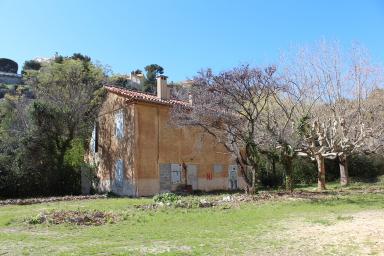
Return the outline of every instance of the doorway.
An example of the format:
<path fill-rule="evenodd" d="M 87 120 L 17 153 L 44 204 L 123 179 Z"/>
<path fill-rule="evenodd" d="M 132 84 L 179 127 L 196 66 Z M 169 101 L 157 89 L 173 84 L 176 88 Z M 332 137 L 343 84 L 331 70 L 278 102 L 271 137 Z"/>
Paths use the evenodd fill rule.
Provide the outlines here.
<path fill-rule="evenodd" d="M 187 164 L 187 185 L 191 185 L 192 186 L 192 190 L 197 190 L 198 188 L 198 178 L 197 165 L 193 164 Z"/>
<path fill-rule="evenodd" d="M 238 189 L 238 182 L 237 184 L 238 176 L 238 170 L 237 165 L 229 165 L 228 172 L 229 189 L 234 190 Z"/>

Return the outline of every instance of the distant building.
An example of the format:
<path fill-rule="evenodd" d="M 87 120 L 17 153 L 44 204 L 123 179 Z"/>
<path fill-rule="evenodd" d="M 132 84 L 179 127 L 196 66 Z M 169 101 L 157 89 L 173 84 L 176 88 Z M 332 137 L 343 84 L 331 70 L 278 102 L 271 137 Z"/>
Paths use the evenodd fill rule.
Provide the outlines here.
<path fill-rule="evenodd" d="M 183 88 L 185 88 L 190 89 L 193 85 L 194 81 L 192 80 L 187 80 L 180 82 L 180 83 Z"/>
<path fill-rule="evenodd" d="M 48 63 L 52 61 L 53 59 L 54 61 L 54 57 L 49 58 L 45 57 L 37 57 L 33 59 L 35 61 L 41 63 Z"/>
<path fill-rule="evenodd" d="M 139 91 L 142 91 L 144 86 L 144 75 L 141 73 L 137 73 L 131 72 L 131 73 L 128 77 L 129 83 L 129 87 L 135 89 Z"/>

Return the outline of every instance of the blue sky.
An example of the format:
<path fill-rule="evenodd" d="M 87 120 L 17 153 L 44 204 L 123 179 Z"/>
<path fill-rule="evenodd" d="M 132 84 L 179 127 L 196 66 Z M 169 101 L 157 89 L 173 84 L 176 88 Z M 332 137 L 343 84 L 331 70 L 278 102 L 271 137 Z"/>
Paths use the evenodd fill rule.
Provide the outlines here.
<path fill-rule="evenodd" d="M 306 0 L 255 1 L 249 0 L 148 0 L 144 1 L 122 0 L 24 0 L 0 0 L 0 56 L 16 60 L 20 67 L 25 60 L 37 57 L 48 57 L 57 52 L 63 55 L 70 55 L 76 51 L 90 56 L 102 64 L 110 66 L 114 73 L 127 73 L 136 68 L 142 69 L 147 64 L 156 63 L 162 65 L 170 79 L 176 81 L 191 77 L 202 68 L 210 67 L 218 71 L 242 64 L 262 65 L 275 62 L 281 52 L 300 45 L 312 44 L 322 39 L 340 41 L 341 45 L 348 46 L 355 40 L 368 48 L 376 61 L 382 63 L 384 59 L 384 1 L 363 0 L 359 1 L 327 0 L 322 1 Z"/>

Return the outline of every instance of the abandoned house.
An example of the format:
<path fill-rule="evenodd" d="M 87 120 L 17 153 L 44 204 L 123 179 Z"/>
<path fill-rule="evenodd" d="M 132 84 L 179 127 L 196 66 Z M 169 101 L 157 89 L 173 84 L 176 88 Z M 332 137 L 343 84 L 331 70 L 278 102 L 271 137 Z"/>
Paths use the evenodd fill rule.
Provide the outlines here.
<path fill-rule="evenodd" d="M 205 191 L 235 189 L 244 187 L 244 182 L 232 156 L 222 145 L 216 142 L 212 136 L 205 133 L 196 127 L 182 128 L 172 127 L 169 121 L 170 115 L 170 108 L 176 104 L 190 104 L 170 98 L 170 91 L 167 85 L 167 76 L 157 76 L 157 95 L 153 95 L 131 90 L 106 86 L 108 94 L 102 106 L 92 135 L 90 159 L 96 167 L 99 180 L 99 190 L 106 192 L 111 191 L 119 195 L 136 196 L 148 196 L 163 192 L 172 191 L 185 188 L 189 190 L 200 190 Z"/>

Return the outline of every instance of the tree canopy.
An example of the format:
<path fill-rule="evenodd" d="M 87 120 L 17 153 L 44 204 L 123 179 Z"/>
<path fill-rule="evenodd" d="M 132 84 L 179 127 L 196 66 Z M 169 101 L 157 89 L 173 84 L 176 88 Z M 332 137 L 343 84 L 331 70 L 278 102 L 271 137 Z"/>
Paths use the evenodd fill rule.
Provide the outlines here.
<path fill-rule="evenodd" d="M 248 66 L 241 66 L 225 72 L 215 74 L 209 69 L 199 73 L 194 79 L 190 95 L 191 107 L 173 107 L 173 123 L 182 126 L 198 126 L 212 135 L 227 147 L 236 157 L 248 184 L 254 188 L 260 174 L 260 155 L 268 156 L 280 152 L 280 162 L 284 165 L 287 190 L 293 190 L 292 178 L 294 160 L 299 157 L 307 157 L 316 161 L 318 169 L 318 189 L 325 189 L 326 174 L 325 167 L 325 159 L 336 159 L 340 166 L 340 180 L 342 185 L 348 185 L 347 158 L 354 153 L 364 153 L 375 152 L 383 146 L 384 119 L 384 108 L 379 99 L 382 92 L 381 86 L 383 81 L 382 70 L 379 66 L 372 64 L 364 49 L 354 46 L 349 55 L 339 51 L 338 45 L 323 42 L 311 49 L 300 49 L 294 54 L 283 59 L 278 67 L 255 68 Z M 250 168 L 252 177 L 245 171 Z"/>
<path fill-rule="evenodd" d="M 156 84 L 156 76 L 164 73 L 164 68 L 157 64 L 149 64 L 151 65 L 147 65 L 144 69 L 146 72 L 146 77 L 144 85 L 144 91 L 147 92 L 153 93 L 155 92 Z"/>
<path fill-rule="evenodd" d="M 37 98 L 28 100 L 24 98 L 8 98 L 3 104 L 2 108 L 7 108 L 8 121 L 1 119 L 0 124 L 2 132 L 0 136 L 1 144 L 0 154 L 7 157 L 0 159 L 0 166 L 7 169 L 2 173 L 7 173 L 7 178 L 14 176 L 15 182 L 23 184 L 18 187 L 9 188 L 7 184 L 0 182 L 0 186 L 5 193 L 24 194 L 29 188 L 33 187 L 33 194 L 61 194 L 72 193 L 79 189 L 79 169 L 81 165 L 86 164 L 82 161 L 73 161 L 73 150 L 78 147 L 83 148 L 81 154 L 84 154 L 84 148 L 90 136 L 94 121 L 105 94 L 103 86 L 106 77 L 104 69 L 90 62 L 90 58 L 77 55 L 73 57 L 55 57 L 52 61 L 42 62 L 39 70 L 25 69 L 26 83 L 31 87 Z M 9 152 L 7 148 L 14 148 Z"/>

